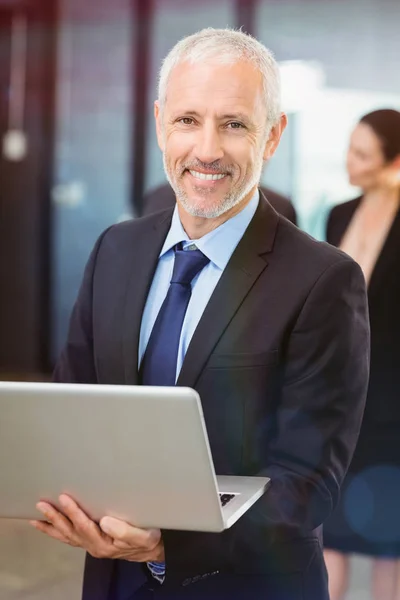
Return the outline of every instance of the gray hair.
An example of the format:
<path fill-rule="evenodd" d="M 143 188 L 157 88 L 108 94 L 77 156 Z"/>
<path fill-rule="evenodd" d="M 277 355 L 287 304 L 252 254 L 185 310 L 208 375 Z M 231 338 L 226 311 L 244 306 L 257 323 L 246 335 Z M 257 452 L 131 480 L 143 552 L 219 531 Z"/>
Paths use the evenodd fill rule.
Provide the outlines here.
<path fill-rule="evenodd" d="M 281 114 L 280 97 L 280 81 L 279 68 L 272 52 L 261 43 L 253 37 L 238 30 L 206 28 L 179 41 L 171 50 L 165 58 L 162 64 L 159 75 L 158 95 L 161 111 L 165 104 L 167 93 L 167 88 L 170 75 L 175 66 L 183 62 L 198 63 L 210 59 L 216 60 L 221 64 L 232 64 L 240 60 L 246 60 L 252 63 L 261 73 L 263 80 L 263 102 L 267 109 L 267 127 L 271 128 L 278 123 Z"/>

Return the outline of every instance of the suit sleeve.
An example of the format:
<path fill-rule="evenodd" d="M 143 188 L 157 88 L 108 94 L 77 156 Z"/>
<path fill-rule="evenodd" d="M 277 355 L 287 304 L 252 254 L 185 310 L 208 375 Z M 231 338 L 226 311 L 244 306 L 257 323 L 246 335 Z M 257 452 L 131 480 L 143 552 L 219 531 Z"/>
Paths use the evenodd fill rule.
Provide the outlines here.
<path fill-rule="evenodd" d="M 307 534 L 321 524 L 331 512 L 338 499 L 340 487 L 353 454 L 358 437 L 366 398 L 369 370 L 369 322 L 364 278 L 360 269 L 352 260 L 343 258 L 326 269 L 313 286 L 303 306 L 282 354 L 282 376 L 279 402 L 276 412 L 275 434 L 266 447 L 265 468 L 258 474 L 271 477 L 271 486 L 264 496 L 230 529 L 220 534 L 177 532 L 163 531 L 166 554 L 167 576 L 179 571 L 189 576 L 200 572 L 229 571 L 239 564 L 251 567 L 252 562 L 257 560 L 254 549 L 273 542 L 268 538 L 281 529 Z"/>
<path fill-rule="evenodd" d="M 92 304 L 93 280 L 97 256 L 104 237 L 108 230 L 106 230 L 97 241 L 88 260 L 79 292 L 71 316 L 68 335 L 66 344 L 56 365 L 53 375 L 53 382 L 78 383 L 97 383 L 97 376 L 94 362 L 92 320 Z"/>

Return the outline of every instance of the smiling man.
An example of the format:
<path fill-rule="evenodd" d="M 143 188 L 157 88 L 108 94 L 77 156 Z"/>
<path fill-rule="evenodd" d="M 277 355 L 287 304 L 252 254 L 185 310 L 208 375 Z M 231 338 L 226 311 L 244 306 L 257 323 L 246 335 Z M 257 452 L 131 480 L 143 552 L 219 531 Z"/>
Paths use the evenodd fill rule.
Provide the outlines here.
<path fill-rule="evenodd" d="M 168 83 L 164 80 L 166 73 L 162 70 L 160 82 L 161 96 L 155 107 L 155 114 L 159 144 L 163 152 L 164 166 L 168 179 L 177 196 L 179 215 L 185 219 L 185 213 L 189 214 L 194 230 L 189 235 L 196 238 L 206 234 L 240 212 L 254 195 L 260 180 L 264 162 L 274 153 L 286 124 L 286 115 L 274 114 L 278 107 L 273 105 L 268 109 L 263 92 L 263 78 L 260 70 L 247 61 L 232 62 L 227 56 L 226 61 L 214 62 L 211 69 L 209 62 L 197 63 L 195 70 L 190 59 L 176 65 L 169 74 Z M 277 83 L 270 93 L 278 93 Z M 269 68 L 274 71 L 272 59 Z"/>
<path fill-rule="evenodd" d="M 194 599 L 328 600 L 327 581 L 321 546 L 320 526 L 338 500 L 340 485 L 354 451 L 363 411 L 368 378 L 369 336 L 365 283 L 359 267 L 348 257 L 332 247 L 312 239 L 276 213 L 258 191 L 262 166 L 274 154 L 287 121 L 280 109 L 278 68 L 270 52 L 253 38 L 238 31 L 206 29 L 179 42 L 165 59 L 160 73 L 159 94 L 155 107 L 158 141 L 163 154 L 166 174 L 177 198 L 176 208 L 109 228 L 99 239 L 89 260 L 71 320 L 69 338 L 55 372 L 55 381 L 107 384 L 183 385 L 195 388 L 200 395 L 214 462 L 217 474 L 270 476 L 272 483 L 266 494 L 230 529 L 220 534 L 139 529 L 105 515 L 99 525 L 91 522 L 73 499 L 61 497 L 62 515 L 45 502 L 38 505 L 46 520 L 33 525 L 55 539 L 87 550 L 83 600 Z"/>

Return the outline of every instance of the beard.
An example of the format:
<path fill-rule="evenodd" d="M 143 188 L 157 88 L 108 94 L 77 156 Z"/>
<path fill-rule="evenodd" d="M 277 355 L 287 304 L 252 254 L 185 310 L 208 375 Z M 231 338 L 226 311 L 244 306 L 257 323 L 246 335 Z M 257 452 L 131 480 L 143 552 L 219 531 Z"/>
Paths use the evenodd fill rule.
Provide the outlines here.
<path fill-rule="evenodd" d="M 170 167 L 165 151 L 163 154 L 163 163 L 166 176 L 171 186 L 174 191 L 178 202 L 184 209 L 188 213 L 192 216 L 210 219 L 219 217 L 232 209 L 241 203 L 251 191 L 255 187 L 259 184 L 261 177 L 264 162 L 263 159 L 263 153 L 261 149 L 251 169 L 243 180 L 231 185 L 231 189 L 226 193 L 222 200 L 213 200 L 213 192 L 198 186 L 193 186 L 195 195 L 203 200 L 197 201 L 190 198 L 184 187 L 182 179 L 186 170 L 193 170 L 202 169 L 217 173 L 224 173 L 228 177 L 233 178 L 237 171 L 237 167 L 230 165 L 224 165 L 219 161 L 214 161 L 213 163 L 205 164 L 197 160 L 190 161 L 185 163 L 175 170 Z"/>

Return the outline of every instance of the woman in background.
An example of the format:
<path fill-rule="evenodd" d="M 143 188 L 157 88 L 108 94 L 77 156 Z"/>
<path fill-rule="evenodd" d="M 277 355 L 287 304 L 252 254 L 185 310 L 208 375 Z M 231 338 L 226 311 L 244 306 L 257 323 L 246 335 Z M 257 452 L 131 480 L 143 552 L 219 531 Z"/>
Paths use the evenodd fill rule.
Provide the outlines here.
<path fill-rule="evenodd" d="M 400 209 L 400 112 L 387 109 L 375 111 L 363 117 L 353 131 L 347 157 L 347 167 L 350 183 L 362 189 L 362 196 L 333 208 L 328 218 L 327 241 L 339 247 L 359 263 L 363 270 L 368 286 L 371 332 L 371 361 L 370 382 L 364 418 L 356 451 L 342 490 L 341 501 L 324 526 L 325 557 L 329 575 L 331 600 L 341 600 L 346 592 L 349 574 L 349 555 L 355 553 L 373 556 L 372 587 L 374 600 L 400 600 Z"/>

